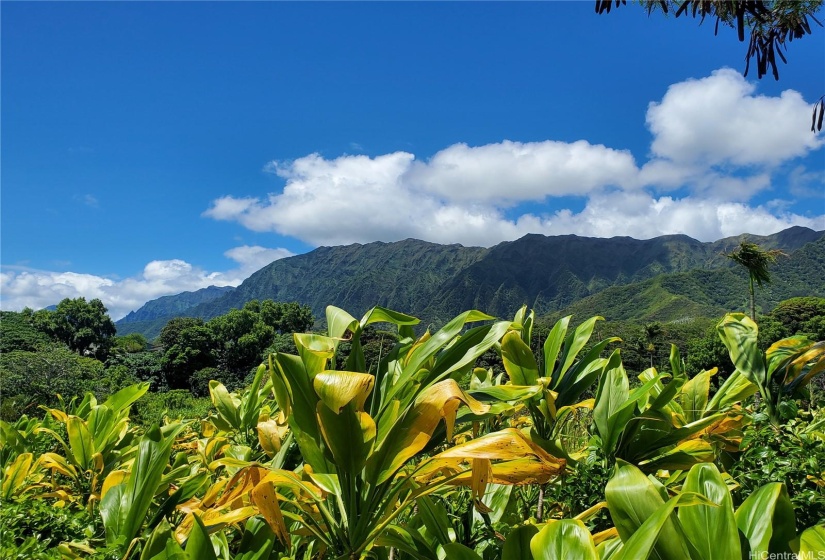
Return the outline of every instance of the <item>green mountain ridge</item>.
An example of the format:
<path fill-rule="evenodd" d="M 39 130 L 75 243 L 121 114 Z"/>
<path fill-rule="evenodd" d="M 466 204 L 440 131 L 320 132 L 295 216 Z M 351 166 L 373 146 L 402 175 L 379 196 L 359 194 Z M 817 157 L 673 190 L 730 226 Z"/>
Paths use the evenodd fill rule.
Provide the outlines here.
<path fill-rule="evenodd" d="M 488 248 L 442 245 L 411 239 L 390 243 L 381 242 L 318 248 L 308 253 L 275 261 L 219 297 L 147 322 L 118 322 L 118 333 L 141 332 L 152 339 L 169 318 L 182 315 L 209 318 L 223 314 L 253 299 L 271 299 L 309 304 L 316 318 L 323 321 L 327 304 L 339 306 L 357 316 L 376 304 L 417 315 L 426 323 L 441 324 L 463 310 L 475 308 L 497 316 L 508 317 L 524 303 L 541 315 L 555 315 L 563 310 L 628 318 L 675 320 L 688 316 L 715 316 L 732 305 L 742 309 L 746 296 L 745 273 L 723 256 L 745 239 L 768 249 L 779 249 L 792 256 L 776 265 L 772 289 L 760 290 L 758 304 L 765 306 L 781 295 L 825 295 L 825 233 L 795 226 L 771 236 L 742 235 L 705 244 L 682 234 L 639 240 L 627 237 L 601 238 L 531 235 Z"/>

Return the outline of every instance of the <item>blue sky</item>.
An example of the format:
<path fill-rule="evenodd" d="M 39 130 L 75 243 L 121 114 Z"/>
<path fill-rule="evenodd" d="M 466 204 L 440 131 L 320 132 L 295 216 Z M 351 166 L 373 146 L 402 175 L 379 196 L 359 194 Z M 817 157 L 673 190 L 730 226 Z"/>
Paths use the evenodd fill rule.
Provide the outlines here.
<path fill-rule="evenodd" d="M 0 303 L 4 309 L 47 306 L 65 297 L 101 297 L 116 318 L 158 296 L 217 284 L 236 284 L 269 261 L 324 245 L 417 238 L 486 246 L 529 233 L 648 237 L 677 232 L 708 240 L 746 232 L 767 234 L 797 224 L 825 230 L 825 161 L 822 136 L 809 132 L 811 103 L 825 92 L 825 29 L 791 44 L 778 81 L 741 76 L 746 47 L 726 28 L 714 37 L 712 23 L 647 15 L 633 4 L 598 17 L 591 1 L 531 3 L 211 3 L 2 2 L 2 20 L 2 267 Z"/>

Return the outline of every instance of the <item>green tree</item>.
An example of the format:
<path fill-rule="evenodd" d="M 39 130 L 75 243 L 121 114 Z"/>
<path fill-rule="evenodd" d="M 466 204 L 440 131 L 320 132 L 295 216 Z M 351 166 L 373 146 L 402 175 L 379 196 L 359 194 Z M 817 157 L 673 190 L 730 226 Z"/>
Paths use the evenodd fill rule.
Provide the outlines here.
<path fill-rule="evenodd" d="M 101 360 L 105 360 L 114 341 L 116 330 L 114 323 L 108 315 L 107 310 L 100 299 L 92 299 L 88 303 L 84 297 L 71 299 L 67 298 L 59 303 L 54 311 L 44 313 L 36 318 L 41 322 L 43 329 L 59 341 L 65 344 L 72 350 L 81 355 L 89 355 Z"/>
<path fill-rule="evenodd" d="M 48 335 L 37 328 L 32 318 L 32 309 L 27 309 L 22 312 L 0 311 L 0 352 L 5 353 L 17 350 L 28 351 L 36 351 L 51 345 L 52 341 Z"/>
<path fill-rule="evenodd" d="M 115 337 L 114 344 L 114 350 L 124 353 L 138 353 L 146 350 L 148 345 L 146 337 L 139 333 L 131 333 L 127 335 Z"/>
<path fill-rule="evenodd" d="M 662 332 L 662 325 L 657 322 L 646 324 L 645 323 L 644 328 L 647 343 L 646 349 L 650 359 L 650 368 L 654 367 L 654 357 L 656 353 L 655 341 Z"/>
<path fill-rule="evenodd" d="M 765 250 L 753 243 L 742 242 L 738 249 L 724 255 L 747 270 L 749 277 L 749 286 L 751 318 L 756 321 L 755 294 L 755 284 L 762 288 L 763 283 L 771 283 L 769 267 L 774 264 L 779 256 L 787 256 L 781 250 Z"/>
<path fill-rule="evenodd" d="M 200 320 L 200 324 L 195 324 L 179 331 L 177 338 L 171 346 L 167 348 L 161 361 L 162 368 L 166 383 L 170 389 L 180 389 L 189 388 L 189 379 L 194 372 L 209 367 L 215 367 L 216 363 L 213 352 L 217 344 L 213 335 L 213 331 Z"/>
<path fill-rule="evenodd" d="M 54 406 L 57 402 L 56 394 L 67 400 L 89 391 L 102 395 L 108 392 L 101 384 L 104 378 L 104 365 L 96 359 L 79 356 L 74 352 L 64 347 L 53 347 L 34 352 L 16 350 L 0 355 L 0 378 L 2 378 L 3 404 L 3 417 L 8 418 L 35 411 L 39 405 Z"/>
<path fill-rule="evenodd" d="M 825 298 L 817 297 L 797 297 L 780 302 L 777 306 L 769 315 L 783 326 L 785 330 L 784 337 L 800 334 L 805 334 L 816 340 L 825 340 L 825 333 L 821 332 L 820 327 L 825 316 Z"/>

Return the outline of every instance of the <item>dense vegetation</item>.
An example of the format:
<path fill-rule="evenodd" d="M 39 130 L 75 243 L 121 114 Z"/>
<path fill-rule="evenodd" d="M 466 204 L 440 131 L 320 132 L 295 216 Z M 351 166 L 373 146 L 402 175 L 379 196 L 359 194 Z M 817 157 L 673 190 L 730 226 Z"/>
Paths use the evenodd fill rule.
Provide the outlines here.
<path fill-rule="evenodd" d="M 358 320 L 335 306 L 327 308 L 324 332 L 306 333 L 313 322 L 308 307 L 257 301 L 212 320 L 178 319 L 167 324 L 151 351 L 140 336 L 109 337 L 79 344 L 43 312 L 3 313 L 4 422 L 0 423 L 2 558 L 323 558 L 440 559 L 661 558 L 708 559 L 825 550 L 823 399 L 817 376 L 825 367 L 824 333 L 825 299 L 789 299 L 756 323 L 741 313 L 695 323 L 608 323 L 600 319 L 540 321 L 523 307 L 512 320 L 499 320 L 478 311 L 463 312 L 436 331 L 420 331 L 418 318 L 377 307 Z M 77 311 L 88 320 L 95 305 L 70 300 L 57 309 Z M 7 400 L 7 380 L 17 384 L 19 395 Z M 41 362 L 64 368 L 31 374 Z M 40 378 L 37 397 L 25 388 Z M 61 386 L 61 399 L 46 391 Z"/>

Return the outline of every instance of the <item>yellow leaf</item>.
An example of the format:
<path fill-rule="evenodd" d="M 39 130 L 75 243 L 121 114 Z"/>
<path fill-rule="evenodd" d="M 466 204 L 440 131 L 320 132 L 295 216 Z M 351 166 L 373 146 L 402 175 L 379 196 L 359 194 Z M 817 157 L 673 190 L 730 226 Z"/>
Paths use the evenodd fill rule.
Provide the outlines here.
<path fill-rule="evenodd" d="M 435 456 L 421 465 L 414 474 L 415 479 L 421 482 L 433 481 L 441 477 L 455 477 L 447 483 L 454 485 L 473 484 L 474 474 L 465 465 L 471 461 L 485 459 L 491 462 L 491 468 L 489 472 L 489 482 L 514 485 L 544 483 L 561 473 L 565 466 L 565 461 L 554 457 L 533 443 L 520 431 L 508 428 L 451 448 Z"/>
<path fill-rule="evenodd" d="M 492 476 L 492 467 L 490 459 L 472 459 L 472 483 L 471 487 L 473 495 L 473 498 L 481 499 L 484 495 L 488 483 Z"/>
<path fill-rule="evenodd" d="M 599 544 L 603 542 L 619 536 L 616 528 L 612 526 L 612 528 L 596 533 L 593 537 L 594 544 L 598 546 Z"/>
<path fill-rule="evenodd" d="M 129 475 L 129 471 L 123 470 L 115 470 L 108 475 L 104 481 L 101 491 L 101 501 L 112 487 L 125 482 Z"/>
<path fill-rule="evenodd" d="M 366 466 L 371 473 L 367 476 L 379 484 L 390 478 L 404 463 L 423 449 L 427 444 L 441 419 L 445 420 L 448 440 L 452 438 L 456 410 L 463 401 L 475 414 L 483 414 L 490 408 L 463 392 L 454 380 L 446 379 L 427 388 L 418 397 L 413 405 L 387 433 L 386 439 L 376 451 Z"/>
<path fill-rule="evenodd" d="M 281 449 L 281 439 L 289 428 L 286 426 L 279 425 L 277 421 L 268 417 L 268 415 L 262 415 L 257 425 L 257 430 L 259 442 L 262 447 L 268 456 L 272 457 Z"/>
<path fill-rule="evenodd" d="M 76 469 L 66 461 L 66 459 L 59 455 L 50 452 L 42 455 L 38 460 L 42 467 L 75 479 L 78 477 Z"/>
<path fill-rule="evenodd" d="M 269 526 L 282 543 L 286 546 L 289 542 L 289 533 L 279 506 L 278 501 L 277 493 L 273 484 L 269 482 L 263 482 L 255 487 L 252 492 L 252 500 L 255 505 L 263 516 Z"/>
<path fill-rule="evenodd" d="M 356 411 L 362 411 L 365 402 L 373 387 L 375 379 L 372 374 L 344 371 L 324 371 L 317 374 L 313 381 L 313 386 L 318 396 L 324 404 L 337 414 L 350 402 L 354 402 Z"/>
<path fill-rule="evenodd" d="M 219 508 L 235 501 L 239 498 L 248 494 L 259 484 L 265 479 L 270 472 L 268 469 L 257 466 L 247 466 L 238 471 L 232 478 L 227 485 L 227 492 L 215 503 L 215 507 Z"/>

